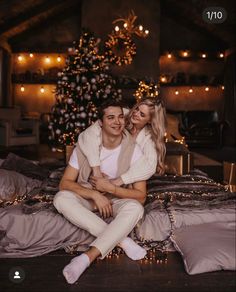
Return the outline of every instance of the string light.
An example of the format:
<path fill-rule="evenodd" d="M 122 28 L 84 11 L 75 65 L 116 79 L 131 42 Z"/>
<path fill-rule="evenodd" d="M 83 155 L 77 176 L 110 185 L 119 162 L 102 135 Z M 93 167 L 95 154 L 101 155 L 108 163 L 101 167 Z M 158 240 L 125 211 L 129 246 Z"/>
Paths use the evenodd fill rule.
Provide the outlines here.
<path fill-rule="evenodd" d="M 30 58 L 33 58 L 34 57 L 33 53 L 31 53 L 29 54 Z"/>
<path fill-rule="evenodd" d="M 145 34 L 148 35 L 149 34 L 149 30 L 145 30 Z"/>
<path fill-rule="evenodd" d="M 160 81 L 163 83 L 167 83 L 167 79 L 166 76 L 161 76 Z"/>
<path fill-rule="evenodd" d="M 137 101 L 139 101 L 148 97 L 153 97 L 151 98 L 156 99 L 159 95 L 159 90 L 158 85 L 153 83 L 147 84 L 143 81 L 140 81 L 139 84 L 138 88 L 134 94 L 134 98 L 135 97 Z"/>
<path fill-rule="evenodd" d="M 120 29 L 119 28 L 119 26 L 115 26 L 115 30 L 117 33 Z"/>
<path fill-rule="evenodd" d="M 139 30 L 142 31 L 143 31 L 143 26 L 141 25 L 139 25 Z"/>
<path fill-rule="evenodd" d="M 22 55 L 18 55 L 18 61 L 21 61 L 19 62 L 23 61 L 23 56 Z"/>
<path fill-rule="evenodd" d="M 192 93 L 193 91 L 193 89 L 191 87 L 189 90 L 189 93 Z"/>
<path fill-rule="evenodd" d="M 128 24 L 125 22 L 123 26 L 125 27 L 123 28 L 127 28 Z"/>
<path fill-rule="evenodd" d="M 169 59 L 172 58 L 172 54 L 170 53 L 168 53 L 167 56 Z"/>
<path fill-rule="evenodd" d="M 57 62 L 61 62 L 61 57 L 59 55 L 57 58 Z"/>
<path fill-rule="evenodd" d="M 209 87 L 207 87 L 206 86 L 205 91 L 209 91 Z"/>
<path fill-rule="evenodd" d="M 226 88 L 222 85 L 221 88 L 223 90 Z"/>
<path fill-rule="evenodd" d="M 206 58 L 208 56 L 204 53 L 200 56 L 202 56 L 202 58 Z"/>
<path fill-rule="evenodd" d="M 220 53 L 219 56 L 220 58 L 224 58 L 224 54 L 222 53 Z"/>
<path fill-rule="evenodd" d="M 42 93 L 46 92 L 45 91 L 44 87 L 42 86 L 41 85 L 40 92 Z"/>
<path fill-rule="evenodd" d="M 24 92 L 25 90 L 24 84 L 23 86 L 22 84 L 20 88 L 21 92 Z"/>
<path fill-rule="evenodd" d="M 46 64 L 47 63 L 51 63 L 49 62 L 51 61 L 49 57 L 47 56 L 45 59 Z"/>
<path fill-rule="evenodd" d="M 177 90 L 175 90 L 175 94 L 178 95 L 179 93 L 179 91 Z"/>
<path fill-rule="evenodd" d="M 184 56 L 182 57 L 188 57 L 189 54 L 188 51 L 184 51 L 182 55 Z"/>

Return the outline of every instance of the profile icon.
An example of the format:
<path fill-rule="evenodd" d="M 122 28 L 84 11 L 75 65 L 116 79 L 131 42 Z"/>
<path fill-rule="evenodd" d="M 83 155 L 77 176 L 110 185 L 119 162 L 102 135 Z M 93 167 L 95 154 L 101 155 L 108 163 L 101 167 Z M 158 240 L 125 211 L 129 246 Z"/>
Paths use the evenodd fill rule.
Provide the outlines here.
<path fill-rule="evenodd" d="M 14 283 L 20 283 L 24 280 L 26 275 L 25 276 L 25 272 L 23 268 L 19 266 L 15 267 L 12 267 L 9 272 L 9 280 Z"/>
<path fill-rule="evenodd" d="M 20 274 L 19 271 L 15 271 L 14 279 L 20 279 L 21 278 L 19 274 Z"/>

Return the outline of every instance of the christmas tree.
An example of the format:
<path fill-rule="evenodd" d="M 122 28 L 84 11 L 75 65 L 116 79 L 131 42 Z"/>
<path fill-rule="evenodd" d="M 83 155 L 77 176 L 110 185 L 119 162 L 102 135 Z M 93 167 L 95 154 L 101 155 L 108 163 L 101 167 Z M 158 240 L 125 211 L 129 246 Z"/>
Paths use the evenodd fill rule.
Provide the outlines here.
<path fill-rule="evenodd" d="M 101 103 L 103 99 L 114 98 L 120 101 L 121 97 L 121 90 L 116 88 L 116 83 L 110 73 L 109 60 L 99 53 L 99 44 L 100 40 L 96 38 L 89 32 L 83 32 L 78 42 L 73 42 L 73 46 L 68 49 L 68 56 L 66 60 L 66 65 L 62 71 L 58 73 L 58 79 L 55 94 L 56 102 L 52 109 L 49 125 L 50 134 L 49 137 L 49 142 L 53 149 L 62 148 L 66 145 L 73 145 L 76 143 L 79 133 L 89 126 L 93 122 L 97 119 L 97 108 Z"/>

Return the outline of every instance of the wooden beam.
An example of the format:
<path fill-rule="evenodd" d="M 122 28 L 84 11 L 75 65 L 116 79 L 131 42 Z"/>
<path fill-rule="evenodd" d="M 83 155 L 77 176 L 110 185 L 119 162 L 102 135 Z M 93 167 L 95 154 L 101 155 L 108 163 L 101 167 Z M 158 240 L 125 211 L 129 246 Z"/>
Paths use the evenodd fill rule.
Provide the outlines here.
<path fill-rule="evenodd" d="M 42 22 L 39 22 L 32 25 L 26 30 L 19 34 L 13 37 L 8 40 L 12 48 L 13 52 L 25 51 L 44 52 L 51 52 L 55 51 L 60 52 L 64 52 L 68 47 L 71 43 L 55 44 L 57 43 L 50 44 L 50 47 L 44 46 L 43 44 L 39 47 L 35 47 L 34 45 L 29 47 L 27 40 L 32 36 L 42 33 L 42 30 L 52 26 L 55 22 L 56 23 L 60 22 L 65 19 L 76 15 L 78 19 L 78 26 L 80 32 L 81 24 L 81 5 L 83 1 L 79 0 L 67 1 L 67 5 L 53 14 Z M 24 46 L 22 44 L 26 41 Z"/>
<path fill-rule="evenodd" d="M 0 30 L 0 36 L 3 36 L 7 38 L 10 38 L 26 30 L 31 26 L 43 21 L 49 17 L 53 14 L 60 10 L 61 11 L 69 5 L 70 5 L 70 3 L 76 1 L 74 0 L 67 0 L 69 1 L 61 0 L 52 0 L 48 1 L 48 0 L 44 2 L 20 13 L 16 16 L 7 20 L 6 22 L 1 25 Z"/>

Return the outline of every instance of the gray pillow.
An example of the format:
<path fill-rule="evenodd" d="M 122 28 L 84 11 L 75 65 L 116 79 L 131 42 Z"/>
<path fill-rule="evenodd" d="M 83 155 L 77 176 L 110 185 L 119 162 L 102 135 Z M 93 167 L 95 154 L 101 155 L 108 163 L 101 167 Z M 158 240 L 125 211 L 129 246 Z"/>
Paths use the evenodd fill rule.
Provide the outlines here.
<path fill-rule="evenodd" d="M 7 157 L 3 162 L 0 167 L 2 169 L 4 169 L 18 172 L 26 176 L 34 179 L 43 180 L 48 177 L 49 173 L 49 170 L 36 164 L 29 160 L 16 155 L 12 153 L 9 153 Z"/>
<path fill-rule="evenodd" d="M 40 187 L 42 183 L 41 181 L 34 179 L 32 179 L 14 171 L 4 170 L 6 169 L 0 169 L 0 200 L 3 201 L 13 201 L 16 197 L 20 197 L 26 194 L 27 194 L 35 188 Z"/>
<path fill-rule="evenodd" d="M 185 267 L 187 273 L 192 275 L 195 274 L 220 270 L 236 270 L 236 258 L 235 260 L 236 252 L 235 253 L 236 245 L 236 222 L 217 222 L 213 223 L 208 223 L 180 228 L 174 231 L 174 235 L 170 238 L 175 247 L 182 255 Z"/>

